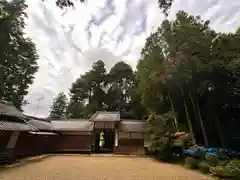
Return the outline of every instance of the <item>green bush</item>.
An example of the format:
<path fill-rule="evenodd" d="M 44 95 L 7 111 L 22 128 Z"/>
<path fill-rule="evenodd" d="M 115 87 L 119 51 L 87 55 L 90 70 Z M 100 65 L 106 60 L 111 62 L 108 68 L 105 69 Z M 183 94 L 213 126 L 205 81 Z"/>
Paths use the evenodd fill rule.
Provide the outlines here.
<path fill-rule="evenodd" d="M 191 157 L 186 157 L 185 160 L 185 165 L 187 168 L 196 169 L 198 166 L 198 162 L 200 162 L 196 159 Z"/>
<path fill-rule="evenodd" d="M 226 166 L 231 169 L 232 174 L 236 179 L 240 179 L 240 160 L 239 160 L 233 159 L 235 160 L 230 161 L 230 163 Z"/>
<path fill-rule="evenodd" d="M 205 151 L 202 149 L 198 149 L 193 155 L 193 157 L 198 159 L 202 161 L 204 160 L 206 155 L 206 151 Z"/>
<path fill-rule="evenodd" d="M 229 166 L 234 167 L 238 169 L 240 169 L 240 160 L 235 159 L 231 161 L 230 160 Z"/>
<path fill-rule="evenodd" d="M 200 161 L 202 162 L 198 163 L 198 167 L 200 171 L 204 173 L 208 173 L 210 168 L 210 165 L 205 161 Z"/>
<path fill-rule="evenodd" d="M 206 153 L 205 158 L 206 162 L 211 166 L 215 166 L 219 164 L 220 161 L 218 157 L 215 153 Z"/>
<path fill-rule="evenodd" d="M 156 113 L 151 113 L 148 118 L 149 128 L 149 137 L 150 143 L 149 150 L 154 154 L 155 154 L 157 159 L 165 161 L 169 161 L 168 162 L 172 160 L 174 156 L 173 157 L 174 151 L 173 153 L 171 134 L 175 132 L 176 132 L 176 128 L 173 125 L 173 120 L 170 115 L 171 114 L 159 115 L 154 114 Z"/>
<path fill-rule="evenodd" d="M 234 160 L 230 161 L 227 165 L 223 166 L 219 166 L 213 167 L 210 168 L 210 171 L 213 175 L 221 177 L 227 177 L 236 179 L 240 179 L 240 160 Z"/>
<path fill-rule="evenodd" d="M 232 177 L 232 175 L 230 169 L 223 166 L 214 166 L 216 167 L 212 167 L 208 170 L 214 175 L 220 177 Z"/>

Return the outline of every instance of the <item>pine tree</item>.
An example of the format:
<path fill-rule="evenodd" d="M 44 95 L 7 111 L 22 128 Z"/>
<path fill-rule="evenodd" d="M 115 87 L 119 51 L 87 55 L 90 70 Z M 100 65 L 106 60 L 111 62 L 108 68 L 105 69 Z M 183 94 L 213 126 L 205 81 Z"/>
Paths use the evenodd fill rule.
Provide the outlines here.
<path fill-rule="evenodd" d="M 50 118 L 57 119 L 62 119 L 66 118 L 67 103 L 67 99 L 66 95 L 62 92 L 60 93 L 59 93 L 55 99 L 54 99 L 52 107 L 51 106 Z"/>

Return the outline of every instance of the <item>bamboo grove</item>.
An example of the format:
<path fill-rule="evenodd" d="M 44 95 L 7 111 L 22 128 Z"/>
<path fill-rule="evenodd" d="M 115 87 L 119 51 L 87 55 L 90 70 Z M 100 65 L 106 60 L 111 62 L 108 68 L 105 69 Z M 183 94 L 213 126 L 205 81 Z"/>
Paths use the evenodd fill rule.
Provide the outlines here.
<path fill-rule="evenodd" d="M 142 51 L 142 56 L 137 67 L 136 77 L 138 80 L 138 92 L 141 94 L 142 102 L 150 111 L 156 114 L 165 114 L 172 110 L 176 115 L 177 124 L 182 124 L 186 125 L 191 133 L 193 133 L 198 143 L 208 146 L 227 147 L 233 147 L 238 136 L 239 114 L 240 86 L 240 49 L 238 32 L 225 34 L 217 32 L 210 28 L 210 21 L 203 21 L 200 16 L 192 16 L 183 11 L 179 11 L 176 16 L 176 20 L 172 21 L 167 20 L 163 21 L 156 31 L 149 36 Z"/>

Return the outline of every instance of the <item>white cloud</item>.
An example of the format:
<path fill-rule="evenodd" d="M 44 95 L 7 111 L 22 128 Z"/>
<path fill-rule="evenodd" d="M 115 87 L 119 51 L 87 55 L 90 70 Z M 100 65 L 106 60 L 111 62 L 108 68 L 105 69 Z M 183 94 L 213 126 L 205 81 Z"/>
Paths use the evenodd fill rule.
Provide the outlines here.
<path fill-rule="evenodd" d="M 26 32 L 35 42 L 40 55 L 39 63 L 40 69 L 36 74 L 36 78 L 26 98 L 30 101 L 30 104 L 24 108 L 25 112 L 32 115 L 43 116 L 47 116 L 54 97 L 58 93 L 63 91 L 67 93 L 72 82 L 79 76 L 91 68 L 92 63 L 97 60 L 103 60 L 109 70 L 118 60 L 124 60 L 135 68 L 140 55 L 141 49 L 144 45 L 146 37 L 161 23 L 163 16 L 158 7 L 157 0 L 106 0 L 99 1 L 93 0 L 89 0 L 85 3 L 76 3 L 74 8 L 63 10 L 56 7 L 53 0 L 45 0 L 44 4 L 41 0 L 28 0 L 28 16 Z M 232 2 L 225 0 L 184 0 L 175 0 L 171 11 L 170 18 L 173 19 L 175 14 L 178 10 L 184 10 L 193 15 L 201 15 L 204 19 L 208 19 L 212 20 L 212 27 L 220 31 L 234 31 L 240 24 L 239 12 L 240 4 L 237 0 Z M 41 97 L 45 97 L 41 101 L 37 108 L 37 100 Z"/>

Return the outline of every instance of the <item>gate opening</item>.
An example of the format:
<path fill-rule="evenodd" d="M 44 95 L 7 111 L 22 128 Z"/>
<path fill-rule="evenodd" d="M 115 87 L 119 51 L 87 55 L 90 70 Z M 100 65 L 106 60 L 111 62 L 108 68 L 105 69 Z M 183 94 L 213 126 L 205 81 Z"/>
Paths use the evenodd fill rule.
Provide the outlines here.
<path fill-rule="evenodd" d="M 93 145 L 92 152 L 95 153 L 113 153 L 114 147 L 114 134 L 115 134 L 113 130 L 108 130 L 102 129 L 104 130 L 98 130 L 94 131 L 93 136 Z"/>

